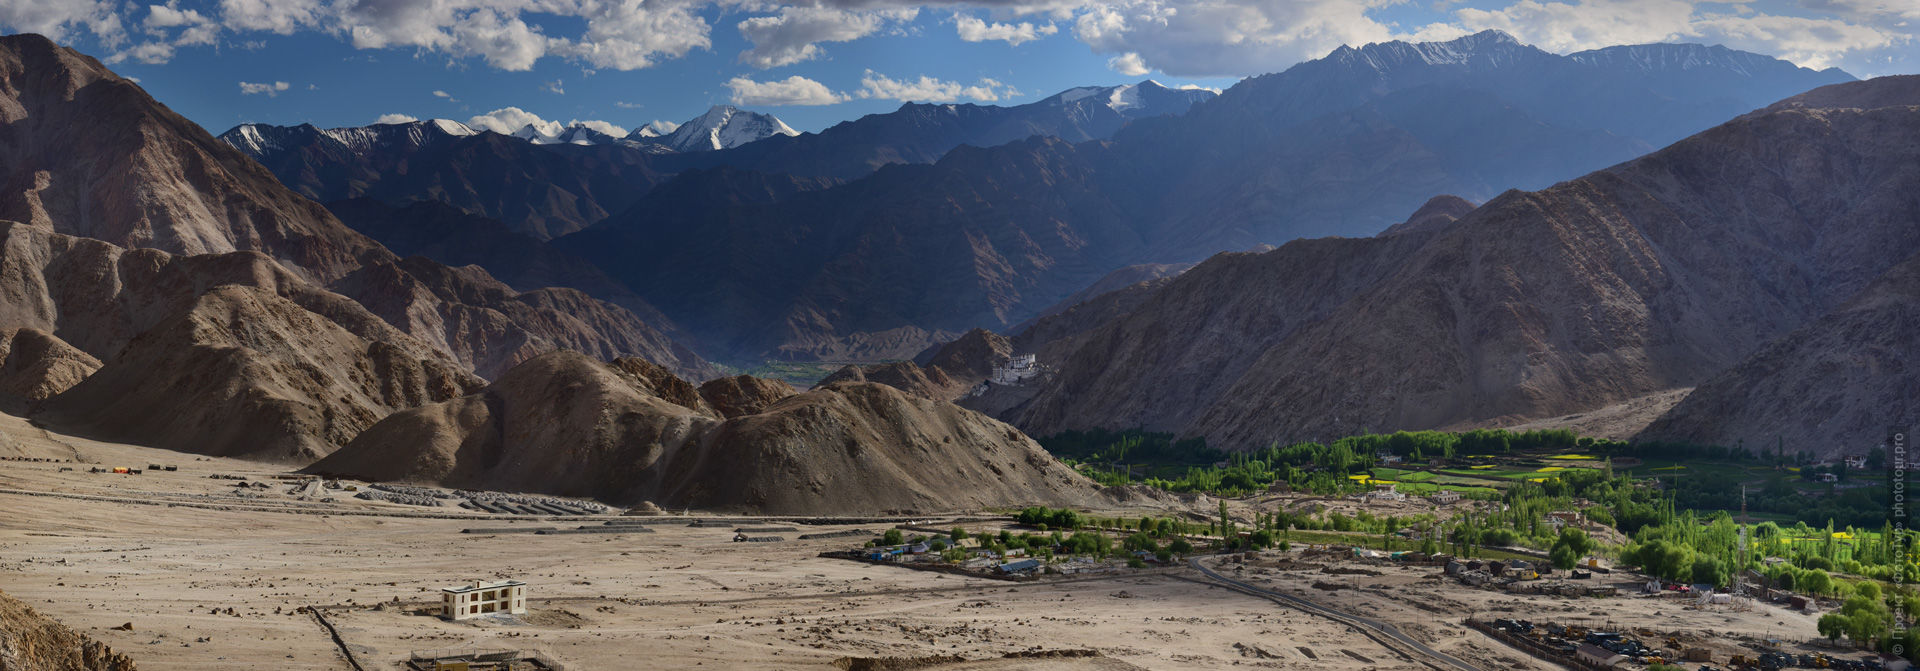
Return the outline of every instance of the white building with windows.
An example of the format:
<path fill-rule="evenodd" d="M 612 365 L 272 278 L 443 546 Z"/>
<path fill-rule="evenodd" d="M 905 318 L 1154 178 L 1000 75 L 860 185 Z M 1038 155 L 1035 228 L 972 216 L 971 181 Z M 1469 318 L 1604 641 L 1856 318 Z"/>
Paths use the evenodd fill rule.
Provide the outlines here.
<path fill-rule="evenodd" d="M 1032 378 L 1039 376 L 1043 371 L 1042 367 L 1038 364 L 1036 355 L 1032 354 L 1014 355 L 1006 365 L 996 366 L 990 380 L 992 384 L 999 385 L 1017 386 Z"/>
<path fill-rule="evenodd" d="M 525 584 L 519 581 L 507 580 L 490 583 L 473 582 L 463 586 L 443 588 L 443 617 L 450 620 L 462 620 L 494 614 L 524 614 L 528 612 L 526 607 Z"/>

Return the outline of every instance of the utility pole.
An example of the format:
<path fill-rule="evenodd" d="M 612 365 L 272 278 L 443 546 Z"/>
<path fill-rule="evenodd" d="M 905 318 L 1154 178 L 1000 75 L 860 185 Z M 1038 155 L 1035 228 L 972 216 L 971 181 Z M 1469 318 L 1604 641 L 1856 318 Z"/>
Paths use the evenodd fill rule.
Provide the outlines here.
<path fill-rule="evenodd" d="M 1733 593 L 1737 596 L 1745 596 L 1744 584 L 1742 578 L 1749 565 L 1749 521 L 1746 502 L 1746 486 L 1742 483 L 1741 495 L 1740 524 L 1738 534 L 1738 564 L 1733 581 Z"/>

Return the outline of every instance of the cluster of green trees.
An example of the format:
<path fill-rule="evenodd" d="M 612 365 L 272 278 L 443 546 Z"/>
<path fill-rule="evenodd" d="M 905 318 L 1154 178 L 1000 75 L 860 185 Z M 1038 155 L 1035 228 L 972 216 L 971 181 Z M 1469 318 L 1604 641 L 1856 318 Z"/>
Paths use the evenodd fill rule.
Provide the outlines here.
<path fill-rule="evenodd" d="M 1282 481 L 1295 490 L 1328 495 L 1351 493 L 1369 487 L 1350 478 L 1376 467 L 1379 454 L 1392 454 L 1416 461 L 1465 455 L 1502 454 L 1516 451 L 1569 450 L 1606 454 L 1715 455 L 1715 459 L 1752 453 L 1720 447 L 1666 444 L 1635 444 L 1583 437 L 1565 429 L 1518 431 L 1483 429 L 1463 432 L 1417 431 L 1349 436 L 1327 443 L 1305 442 L 1228 452 L 1211 447 L 1201 438 L 1176 439 L 1169 433 L 1099 430 L 1067 431 L 1039 440 L 1048 451 L 1105 485 L 1141 483 L 1173 492 L 1202 492 L 1228 496 L 1246 495 Z"/>
<path fill-rule="evenodd" d="M 1822 615 L 1816 624 L 1819 633 L 1835 641 L 1844 636 L 1858 645 L 1869 645 L 1877 641 L 1884 641 L 1894 629 L 1895 622 L 1884 593 L 1877 583 L 1861 582 L 1854 587 L 1853 594 L 1847 597 L 1840 608 Z"/>
<path fill-rule="evenodd" d="M 1036 506 L 1023 509 L 1014 515 L 1015 519 L 1018 523 L 1038 528 L 1045 530 L 1049 528 L 1060 529 L 1077 529 L 1082 526 L 1083 520 L 1079 513 L 1070 509 L 1053 509 Z"/>

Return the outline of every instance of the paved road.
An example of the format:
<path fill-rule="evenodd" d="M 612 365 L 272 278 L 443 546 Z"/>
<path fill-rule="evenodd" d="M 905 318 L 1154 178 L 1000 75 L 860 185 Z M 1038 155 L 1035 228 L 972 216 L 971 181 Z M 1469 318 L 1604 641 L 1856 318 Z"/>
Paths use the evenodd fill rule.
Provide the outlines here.
<path fill-rule="evenodd" d="M 1485 671 L 1479 667 L 1432 648 L 1406 635 L 1393 625 L 1379 620 L 1336 611 L 1306 599 L 1266 589 L 1224 576 L 1203 565 L 1197 556 L 1189 560 L 1191 566 L 1209 578 L 1245 593 L 1271 599 L 1307 612 L 1334 620 L 1354 627 L 1369 637 L 1391 649 L 1410 648 L 1417 653 L 1428 657 L 1439 664 L 1463 671 Z"/>

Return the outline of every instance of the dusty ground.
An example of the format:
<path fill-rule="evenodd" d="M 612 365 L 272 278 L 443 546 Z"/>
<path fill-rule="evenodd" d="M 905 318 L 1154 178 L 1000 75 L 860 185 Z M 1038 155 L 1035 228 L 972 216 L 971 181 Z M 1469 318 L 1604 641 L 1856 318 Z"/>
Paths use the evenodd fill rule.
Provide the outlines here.
<path fill-rule="evenodd" d="M 1743 643 L 1776 638 L 1791 642 L 1818 639 L 1816 616 L 1758 603 L 1743 611 L 1726 606 L 1700 607 L 1694 599 L 1642 596 L 1637 591 L 1646 580 L 1597 574 L 1590 580 L 1552 580 L 1548 581 L 1620 588 L 1623 597 L 1595 598 L 1519 594 L 1463 587 L 1433 568 L 1401 566 L 1385 562 L 1334 561 L 1295 554 L 1291 561 L 1259 560 L 1246 565 L 1225 564 L 1223 573 L 1266 588 L 1303 596 L 1350 613 L 1386 613 L 1403 631 L 1444 652 L 1459 654 L 1447 646 L 1481 639 L 1456 624 L 1469 615 L 1485 620 L 1512 618 L 1581 625 L 1591 629 L 1638 632 L 1649 645 L 1660 647 L 1669 635 L 1678 634 L 1684 647 L 1708 647 L 1720 663 L 1735 653 L 1753 654 Z M 1834 651 L 1816 647 L 1789 646 L 1794 652 Z M 1342 572 L 1327 574 L 1322 565 Z"/>
<path fill-rule="evenodd" d="M 42 434 L 21 420 L 0 415 L 0 454 L 86 459 L 102 465 L 178 464 L 182 470 L 130 476 L 86 473 L 89 463 L 0 462 L 0 589 L 136 658 L 143 670 L 255 669 L 263 661 L 285 669 L 346 669 L 338 649 L 301 606 L 321 606 L 368 669 L 392 669 L 413 650 L 474 647 L 539 649 L 579 669 L 678 668 L 832 668 L 837 658 L 954 655 L 977 661 L 924 668 L 997 669 L 1423 668 L 1338 624 L 1265 601 L 1192 582 L 1186 569 L 1061 582 L 1019 584 L 820 558 L 816 553 L 849 545 L 840 539 L 763 544 L 731 543 L 732 529 L 661 525 L 652 535 L 462 535 L 463 527 L 513 525 L 572 526 L 579 521 L 515 522 L 424 518 L 419 508 L 343 498 L 333 503 L 294 500 L 279 486 L 242 496 L 212 472 L 269 478 L 278 468 Z M 1305 592 L 1315 580 L 1348 580 L 1363 588 L 1314 596 L 1398 624 L 1438 648 L 1493 668 L 1550 668 L 1455 624 L 1468 612 L 1535 617 L 1643 613 L 1654 621 L 1813 637 L 1811 620 L 1800 616 L 1704 614 L 1646 600 L 1574 601 L 1479 592 L 1425 581 L 1432 571 L 1390 571 L 1382 577 L 1309 575 L 1254 568 L 1245 572 L 1278 588 Z M 452 623 L 422 613 L 438 600 L 438 588 L 468 580 L 508 577 L 528 582 L 533 612 L 524 617 Z M 1095 649 L 1097 659 L 996 660 L 1008 652 Z M 853 526 L 804 526 L 802 532 L 834 531 Z"/>
<path fill-rule="evenodd" d="M 1449 430 L 1464 430 L 1474 428 L 1497 427 L 1515 431 L 1567 428 L 1582 435 L 1617 440 L 1629 440 L 1684 399 L 1693 389 L 1689 387 L 1659 391 L 1586 412 L 1519 423 L 1497 422 L 1453 426 Z"/>

